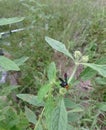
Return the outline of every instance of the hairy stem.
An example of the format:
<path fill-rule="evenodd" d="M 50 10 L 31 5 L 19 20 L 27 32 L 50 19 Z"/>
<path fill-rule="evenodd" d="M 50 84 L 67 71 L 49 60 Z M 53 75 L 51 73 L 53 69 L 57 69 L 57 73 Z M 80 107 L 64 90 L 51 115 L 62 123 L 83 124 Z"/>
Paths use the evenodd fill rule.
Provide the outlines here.
<path fill-rule="evenodd" d="M 68 85 L 70 83 L 74 76 L 78 66 L 78 64 L 75 64 L 74 70 L 73 71 L 68 81 Z"/>

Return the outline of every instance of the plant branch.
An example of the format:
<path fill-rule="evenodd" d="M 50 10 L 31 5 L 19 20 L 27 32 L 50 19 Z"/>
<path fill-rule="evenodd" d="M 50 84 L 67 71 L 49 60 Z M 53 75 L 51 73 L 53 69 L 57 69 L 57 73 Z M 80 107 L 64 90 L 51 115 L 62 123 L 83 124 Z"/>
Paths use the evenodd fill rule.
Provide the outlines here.
<path fill-rule="evenodd" d="M 45 108 L 46 107 L 44 107 L 40 115 L 35 127 L 34 130 L 37 130 L 37 128 L 42 118 Z"/>
<path fill-rule="evenodd" d="M 75 64 L 75 66 L 73 72 L 70 77 L 68 81 L 68 85 L 70 83 L 74 76 L 78 66 L 78 64 Z"/>

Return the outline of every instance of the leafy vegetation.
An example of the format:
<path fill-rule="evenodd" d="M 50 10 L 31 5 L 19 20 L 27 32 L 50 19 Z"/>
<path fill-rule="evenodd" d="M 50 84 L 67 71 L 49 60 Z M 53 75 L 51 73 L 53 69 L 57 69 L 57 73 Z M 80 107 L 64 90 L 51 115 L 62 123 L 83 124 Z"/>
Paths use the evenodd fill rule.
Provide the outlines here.
<path fill-rule="evenodd" d="M 106 38 L 105 40 L 106 32 L 106 4 L 104 0 L 99 0 L 95 1 L 91 0 L 87 1 L 83 0 L 56 0 L 58 1 L 46 0 L 14 0 L 0 0 L 0 48 L 7 54 L 0 57 L 0 78 L 2 77 L 3 73 L 8 71 L 8 81 L 0 84 L 0 130 L 65 130 L 105 130 L 106 128 L 106 65 Z M 15 84 L 10 81 L 15 74 L 19 75 L 16 78 L 17 82 Z M 65 79 L 59 78 L 64 76 Z M 19 30 L 15 32 L 11 30 Z M 80 66 L 83 69 L 80 71 Z"/>

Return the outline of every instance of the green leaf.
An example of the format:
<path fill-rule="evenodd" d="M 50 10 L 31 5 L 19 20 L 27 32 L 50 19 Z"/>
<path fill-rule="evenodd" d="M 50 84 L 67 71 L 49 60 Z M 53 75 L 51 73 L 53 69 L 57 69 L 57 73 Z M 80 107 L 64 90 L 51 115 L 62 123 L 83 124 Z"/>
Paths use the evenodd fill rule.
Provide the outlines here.
<path fill-rule="evenodd" d="M 83 72 L 80 74 L 79 78 L 81 78 L 82 80 L 86 80 L 85 81 L 90 79 L 95 76 L 97 72 L 96 71 L 91 69 L 92 68 L 86 67 L 88 68 L 85 68 Z M 95 62 L 95 64 L 106 64 L 106 56 L 104 56 L 102 57 Z"/>
<path fill-rule="evenodd" d="M 76 123 L 81 117 L 82 115 L 78 113 L 69 113 L 68 116 L 68 122 L 72 122 L 70 123 L 75 122 Z"/>
<path fill-rule="evenodd" d="M 60 103 L 61 104 L 57 104 L 59 105 L 54 109 L 52 116 L 52 119 L 51 130 L 67 130 L 68 121 L 67 118 L 67 113 L 63 99 L 62 99 Z"/>
<path fill-rule="evenodd" d="M 23 21 L 24 19 L 24 17 L 14 17 L 12 18 L 1 18 L 0 21 L 0 26 L 11 24 L 17 23 Z"/>
<path fill-rule="evenodd" d="M 40 101 L 37 96 L 36 96 L 29 94 L 19 94 L 16 96 L 22 99 L 22 100 L 28 102 L 30 104 L 37 106 L 44 106 L 43 102 Z"/>
<path fill-rule="evenodd" d="M 64 101 L 66 108 L 72 108 L 70 109 L 78 107 L 79 105 L 80 104 L 76 104 L 76 103 L 71 101 L 70 98 L 64 98 Z"/>
<path fill-rule="evenodd" d="M 49 37 L 45 37 L 46 42 L 54 49 L 60 52 L 61 52 L 67 56 L 73 59 L 72 55 L 71 54 L 66 48 L 64 44 L 60 42 Z"/>
<path fill-rule="evenodd" d="M 106 77 L 106 65 L 99 65 L 91 63 L 80 63 L 87 66 L 98 72 L 99 74 L 105 77 Z"/>
<path fill-rule="evenodd" d="M 84 68 L 86 69 L 81 73 L 79 78 L 81 78 L 82 80 L 86 80 L 85 81 L 90 79 L 95 76 L 97 72 L 96 71 L 91 69 L 92 68 L 86 67 L 88 68 Z"/>
<path fill-rule="evenodd" d="M 29 109 L 29 108 L 25 106 L 25 114 L 29 122 L 30 122 L 34 124 L 36 124 L 37 120 L 36 121 L 36 116 L 33 111 Z"/>
<path fill-rule="evenodd" d="M 4 70 L 9 71 L 10 70 L 19 71 L 20 69 L 13 61 L 3 56 L 0 56 L 0 65 Z"/>
<path fill-rule="evenodd" d="M 50 82 L 54 82 L 56 78 L 56 67 L 54 62 L 52 62 L 49 66 L 47 76 L 48 74 L 48 78 Z"/>
<path fill-rule="evenodd" d="M 45 97 L 49 90 L 50 90 L 51 86 L 50 84 L 45 84 L 47 85 L 42 86 L 39 91 L 38 94 L 38 99 L 42 101 L 44 97 Z"/>
<path fill-rule="evenodd" d="M 47 99 L 45 105 L 45 113 L 46 123 L 48 127 L 48 130 L 51 130 L 51 122 L 52 124 L 51 119 L 52 113 L 55 106 L 54 101 L 54 96 L 53 98 L 51 94 Z"/>
<path fill-rule="evenodd" d="M 29 58 L 30 57 L 22 57 L 18 59 L 15 59 L 14 62 L 19 66 L 23 65 L 25 61 L 26 62 Z"/>

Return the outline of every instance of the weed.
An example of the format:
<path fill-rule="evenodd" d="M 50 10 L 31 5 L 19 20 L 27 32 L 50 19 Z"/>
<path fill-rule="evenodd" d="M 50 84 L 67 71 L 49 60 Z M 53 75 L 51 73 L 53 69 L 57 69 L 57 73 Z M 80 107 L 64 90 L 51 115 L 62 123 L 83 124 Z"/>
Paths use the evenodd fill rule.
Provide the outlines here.
<path fill-rule="evenodd" d="M 87 129 L 91 130 L 96 129 L 102 130 L 104 128 L 106 119 L 104 114 L 105 108 L 106 96 L 105 82 L 106 78 L 98 75 L 96 71 L 89 69 L 90 66 L 93 70 L 96 66 L 100 74 L 104 75 L 105 67 L 103 71 L 100 65 L 95 66 L 95 64 L 102 64 L 106 64 L 106 52 L 105 54 L 106 43 L 105 36 L 106 32 L 105 28 L 106 24 L 105 19 L 105 13 L 106 9 L 104 0 L 100 1 L 99 0 L 95 1 L 91 0 L 87 1 L 83 0 L 80 1 L 76 0 L 68 1 L 70 0 L 61 0 L 55 1 L 49 0 L 29 0 L 31 1 L 25 0 L 0 0 L 0 18 L 25 17 L 24 21 L 17 23 L 0 27 L 0 32 L 8 31 L 20 28 L 27 28 L 23 31 L 12 34 L 8 37 L 4 39 L 0 39 L 0 47 L 11 54 L 13 59 L 20 59 L 20 61 L 25 60 L 21 57 L 29 57 L 26 63 L 20 66 L 21 72 L 20 83 L 21 87 L 16 91 L 21 94 L 26 93 L 31 95 L 24 95 L 24 97 L 19 96 L 25 101 L 27 101 L 36 106 L 29 105 L 25 103 L 24 104 L 19 101 L 20 106 L 22 110 L 25 104 L 26 105 L 25 110 L 25 114 L 29 122 L 31 122 L 31 125 L 25 124 L 28 129 L 38 126 L 38 128 L 43 129 L 49 128 L 51 125 L 54 129 L 54 124 L 56 123 L 65 124 L 60 122 L 62 121 L 58 120 L 59 116 L 54 119 L 58 121 L 51 121 L 51 114 L 53 110 L 52 120 L 53 120 L 56 115 L 56 112 L 60 111 L 60 119 L 64 116 L 65 122 L 66 123 L 63 127 L 65 130 L 67 121 L 70 122 L 67 129 L 74 130 L 74 129 L 81 130 Z M 69 77 L 69 81 L 71 81 L 71 86 L 74 86 L 80 82 L 80 80 L 91 80 L 93 87 L 93 92 L 88 92 L 84 90 L 80 90 L 79 88 L 73 87 L 69 90 L 67 95 L 67 90 L 60 87 L 57 75 L 59 74 L 58 66 L 61 66 L 64 61 L 64 66 L 61 70 L 68 70 L 73 67 L 68 57 L 62 62 L 58 55 L 54 56 L 53 50 L 46 44 L 44 39 L 45 35 L 56 39 L 61 42 L 65 43 L 65 45 L 69 52 L 75 52 L 75 50 L 81 51 L 85 55 L 89 55 L 89 61 L 95 63 L 93 64 L 89 64 L 83 63 L 89 66 L 81 73 L 77 80 L 77 81 L 71 77 Z M 14 128 L 9 126 L 9 129 L 20 129 L 24 128 L 21 124 L 19 128 L 15 126 L 19 126 L 16 120 Z M 52 85 L 51 84 L 53 77 L 51 73 L 54 68 L 55 72 L 57 67 L 57 72 Z M 11 87 L 6 87 L 6 90 L 2 84 L 3 93 L 1 93 L 5 95 L 7 91 L 11 90 Z M 20 109 L 16 107 L 18 107 L 16 102 L 13 102 L 12 110 L 14 114 L 14 107 L 15 107 L 19 110 L 18 113 L 20 113 Z M 56 62 L 56 68 L 54 63 L 50 64 L 49 68 L 52 68 L 48 70 L 47 67 L 52 60 L 59 63 L 58 65 Z M 51 90 L 48 98 L 48 90 L 51 86 L 55 89 Z M 37 94 L 43 100 L 43 102 L 39 102 L 37 98 Z M 17 120 L 20 118 L 21 114 L 18 116 L 16 111 L 15 117 Z M 66 117 L 67 113 L 66 108 L 71 110 Z M 11 100 L 11 96 L 9 92 L 9 101 Z M 70 55 L 66 50 L 65 54 Z M 8 121 L 1 117 L 4 121 L 8 122 Z M 75 69 L 72 75 L 74 75 L 76 69 Z M 49 71 L 48 77 L 46 71 Z M 43 88 L 41 84 L 45 84 Z M 35 94 L 34 98 L 31 94 Z M 22 116 L 23 120 L 27 120 Z M 88 57 L 83 57 L 84 60 Z M 65 96 L 69 98 L 64 99 Z M 32 118 L 28 116 L 31 114 Z M 90 87 L 84 87 L 85 88 L 92 88 Z M 26 97 L 32 97 L 30 98 L 24 98 Z M 64 115 L 62 113 L 64 109 Z M 8 119 L 8 113 L 6 117 Z M 44 94 L 42 97 L 42 92 Z M 33 113 L 30 109 L 34 111 Z M 45 120 L 41 119 L 44 118 Z"/>

